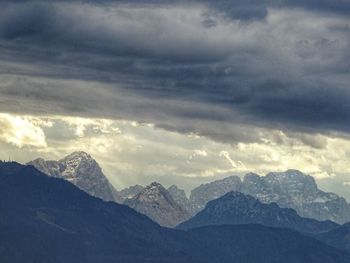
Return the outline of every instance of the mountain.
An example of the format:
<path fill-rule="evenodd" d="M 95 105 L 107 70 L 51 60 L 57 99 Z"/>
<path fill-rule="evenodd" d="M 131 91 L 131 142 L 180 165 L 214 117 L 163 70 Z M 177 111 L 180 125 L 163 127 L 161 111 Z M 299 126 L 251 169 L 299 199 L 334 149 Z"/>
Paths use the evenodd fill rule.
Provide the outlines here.
<path fill-rule="evenodd" d="M 123 188 L 120 192 L 119 190 L 119 194 L 123 200 L 130 199 L 132 198 L 141 192 L 144 188 L 143 186 L 139 185 L 135 185 L 124 189 Z"/>
<path fill-rule="evenodd" d="M 328 221 L 319 222 L 317 220 L 300 217 L 293 209 L 285 208 L 281 208 L 275 203 L 266 204 L 262 203 L 257 199 L 239 192 L 230 192 L 215 200 L 210 201 L 205 208 L 192 218 L 178 226 L 179 229 L 187 229 L 204 226 L 213 225 L 222 225 L 231 224 L 235 225 L 244 224 L 259 224 L 272 227 L 289 228 L 306 233 L 317 233 L 326 232 L 339 226 L 335 223 Z"/>
<path fill-rule="evenodd" d="M 350 262 L 350 258 L 347 252 L 334 248 L 337 252 L 333 250 L 329 250 L 329 247 L 321 242 L 316 244 L 312 238 L 309 238 L 289 229 L 271 228 L 259 225 L 225 225 L 223 226 L 213 226 L 190 229 L 186 233 L 190 243 L 186 243 L 191 251 L 201 260 L 198 262 L 223 263 L 294 263 L 331 263 Z"/>
<path fill-rule="evenodd" d="M 75 152 L 57 161 L 47 161 L 41 158 L 35 159 L 27 164 L 32 165 L 42 172 L 50 176 L 61 178 L 70 182 L 89 194 L 100 198 L 107 201 L 115 201 L 121 204 L 122 200 L 119 194 L 109 182 L 107 178 L 104 175 L 98 163 L 88 154 L 84 152 Z"/>
<path fill-rule="evenodd" d="M 239 263 L 346 263 L 350 262 L 349 254 L 291 230 L 252 225 L 236 226 L 212 226 L 183 231 L 161 227 L 143 215 L 138 213 L 126 206 L 111 202 L 107 202 L 89 195 L 65 180 L 47 176 L 37 170 L 32 166 L 25 166 L 15 163 L 0 163 L 0 263 L 110 263 L 114 262 L 133 263 L 228 263 L 232 262 Z"/>
<path fill-rule="evenodd" d="M 189 218 L 189 215 L 186 210 L 177 203 L 176 203 L 172 197 L 162 185 L 155 182 L 147 186 L 138 194 L 132 198 L 125 201 L 125 204 L 139 212 L 146 215 L 153 220 L 163 226 L 169 227 L 173 227 Z"/>
<path fill-rule="evenodd" d="M 340 249 L 346 250 L 350 252 L 350 223 L 347 223 L 335 229 L 328 231 L 330 232 L 323 233 L 316 235 L 316 238 L 330 245 Z"/>
<path fill-rule="evenodd" d="M 240 178 L 237 176 L 231 176 L 224 179 L 205 184 L 203 184 L 196 188 L 191 191 L 190 200 L 189 198 L 190 206 L 190 211 L 192 215 L 193 215 L 202 210 L 206 205 L 210 201 L 218 198 L 231 191 L 240 191 L 242 183 Z"/>
<path fill-rule="evenodd" d="M 176 185 L 171 185 L 167 190 L 168 192 L 172 197 L 176 203 L 177 203 L 188 211 L 189 209 L 189 201 L 184 190 L 183 189 L 179 189 Z"/>
<path fill-rule="evenodd" d="M 321 221 L 326 220 L 331 220 L 341 224 L 350 221 L 350 207 L 345 199 L 333 193 L 327 193 L 319 189 L 313 177 L 302 173 L 296 170 L 289 170 L 282 173 L 270 173 L 263 177 L 253 174 L 249 174 L 244 177 L 241 192 L 254 196 L 264 203 L 269 203 L 274 202 L 283 207 L 293 208 L 300 215 L 304 217 L 313 218 Z"/>
<path fill-rule="evenodd" d="M 171 252 L 163 240 L 163 230 L 146 217 L 139 214 L 128 207 L 112 202 L 105 202 L 100 199 L 93 197 L 82 191 L 67 181 L 44 175 L 32 166 L 24 166 L 14 163 L 0 164 L 0 263 L 24 263 L 28 262 L 47 263 L 118 262 L 137 262 L 138 257 L 144 259 L 155 254 L 160 257 Z"/>
<path fill-rule="evenodd" d="M 350 221 L 350 207 L 345 199 L 333 193 L 328 193 L 319 189 L 313 177 L 296 170 L 290 170 L 280 173 L 270 173 L 265 176 L 261 176 L 252 173 L 245 175 L 242 182 L 238 176 L 229 177 L 225 179 L 216 181 L 202 185 L 192 190 L 190 200 L 192 209 L 190 213 L 194 214 L 203 209 L 208 201 L 215 199 L 225 194 L 230 191 L 238 191 L 252 196 L 264 203 L 270 203 L 274 202 L 283 208 L 292 208 L 302 217 L 312 218 L 321 221 L 330 220 L 341 224 Z"/>

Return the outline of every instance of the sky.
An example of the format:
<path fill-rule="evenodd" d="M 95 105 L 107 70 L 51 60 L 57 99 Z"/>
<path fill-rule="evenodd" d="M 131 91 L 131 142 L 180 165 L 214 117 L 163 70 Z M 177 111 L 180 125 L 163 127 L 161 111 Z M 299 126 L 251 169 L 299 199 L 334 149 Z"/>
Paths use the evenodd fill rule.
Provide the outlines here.
<path fill-rule="evenodd" d="M 350 2 L 346 0 L 194 0 L 128 0 L 53 1 L 0 0 L 0 158 L 17 160 L 24 163 L 36 158 L 59 159 L 75 150 L 87 151 L 98 161 L 106 175 L 118 189 L 134 184 L 146 184 L 155 180 L 167 185 L 175 183 L 187 190 L 201 183 L 230 175 L 254 172 L 263 175 L 271 171 L 298 169 L 315 177 L 318 183 L 323 189 L 340 193 L 350 199 Z"/>

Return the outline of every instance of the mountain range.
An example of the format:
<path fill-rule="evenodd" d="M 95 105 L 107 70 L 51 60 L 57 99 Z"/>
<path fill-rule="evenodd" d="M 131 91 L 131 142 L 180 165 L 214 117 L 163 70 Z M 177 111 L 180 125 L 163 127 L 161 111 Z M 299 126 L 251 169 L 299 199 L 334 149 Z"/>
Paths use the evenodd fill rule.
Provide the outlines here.
<path fill-rule="evenodd" d="M 163 202 L 158 202 L 159 195 L 149 195 L 146 203 L 136 198 L 146 187 L 137 185 L 117 191 L 108 181 L 97 162 L 88 154 L 84 152 L 75 152 L 57 161 L 46 161 L 39 158 L 29 163 L 47 175 L 64 179 L 69 181 L 88 193 L 107 201 L 114 201 L 118 203 L 125 203 L 147 215 L 158 223 L 165 226 L 174 226 L 191 216 L 193 216 L 203 209 L 209 201 L 216 199 L 232 191 L 242 192 L 253 197 L 266 204 L 275 203 L 282 208 L 292 208 L 302 217 L 311 218 L 321 221 L 330 220 L 342 224 L 350 221 L 350 206 L 345 199 L 333 193 L 328 193 L 319 189 L 313 177 L 296 170 L 290 170 L 280 173 L 269 173 L 264 177 L 253 173 L 246 174 L 243 179 L 237 176 L 232 176 L 201 185 L 192 190 L 188 199 L 186 193 L 174 184 L 167 189 L 161 189 Z M 145 199 L 148 192 L 147 190 L 142 193 L 142 198 Z M 159 188 L 165 188 L 159 184 Z M 173 213 L 168 215 L 165 213 Z"/>
<path fill-rule="evenodd" d="M 202 210 L 209 201 L 217 198 L 225 194 L 230 191 L 238 191 L 254 197 L 265 203 L 275 203 L 284 208 L 293 208 L 300 216 L 320 220 L 320 221 L 329 220 L 342 224 L 350 221 L 350 207 L 346 200 L 333 193 L 328 193 L 319 189 L 313 177 L 296 170 L 287 170 L 289 171 L 278 173 L 269 173 L 265 176 L 260 176 L 256 174 L 250 173 L 244 176 L 243 181 L 237 176 L 233 176 L 202 185 L 192 190 L 189 200 L 191 204 L 192 210 L 190 211 L 193 215 Z"/>
<path fill-rule="evenodd" d="M 287 208 L 281 208 L 275 203 L 266 204 L 262 203 L 257 199 L 239 192 L 230 192 L 219 198 L 211 201 L 210 201 L 203 210 L 187 221 L 179 225 L 177 228 L 182 229 L 187 229 L 212 225 L 230 225 L 253 224 L 260 224 L 266 226 L 285 228 L 290 228 L 301 232 L 314 234 L 327 232 L 336 229 L 339 225 L 331 221 L 325 221 L 321 222 L 314 219 L 304 218 L 300 217 L 293 209 Z"/>
<path fill-rule="evenodd" d="M 124 205 L 104 201 L 88 194 L 66 180 L 43 174 L 32 166 L 26 166 L 11 162 L 0 164 L 0 263 L 26 263 L 30 262 L 43 263 L 110 263 L 114 262 L 133 263 L 149 262 L 154 263 L 188 263 L 224 263 L 228 262 L 245 263 L 298 263 L 302 262 L 315 263 L 350 263 L 350 254 L 292 230 L 268 227 L 259 225 L 219 226 L 206 226 L 185 231 L 160 227 L 145 216 Z"/>

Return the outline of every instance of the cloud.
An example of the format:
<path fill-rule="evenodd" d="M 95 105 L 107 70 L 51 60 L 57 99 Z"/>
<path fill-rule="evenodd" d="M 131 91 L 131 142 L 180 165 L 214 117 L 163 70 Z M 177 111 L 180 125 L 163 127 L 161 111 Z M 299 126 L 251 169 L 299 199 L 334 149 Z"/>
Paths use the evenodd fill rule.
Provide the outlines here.
<path fill-rule="evenodd" d="M 313 134 L 349 133 L 350 108 L 349 76 L 350 60 L 348 53 L 350 40 L 347 13 L 347 3 L 343 1 L 323 1 L 318 5 L 313 1 L 219 1 L 204 1 L 189 3 L 152 1 L 145 4 L 105 1 L 99 3 L 92 1 L 18 1 L 14 3 L 7 1 L 0 12 L 1 76 L 0 91 L 0 111 L 7 112 L 42 114 L 55 114 L 96 118 L 126 119 L 155 124 L 155 126 L 173 131 L 203 135 L 224 143 L 259 142 L 262 138 L 256 130 L 272 129 L 311 134 L 300 139 L 317 147 L 326 147 L 321 137 L 313 138 Z M 231 12 L 225 5 L 232 7 L 233 19 L 229 19 L 220 10 Z"/>
<path fill-rule="evenodd" d="M 239 165 L 234 161 L 232 159 L 230 156 L 229 152 L 225 151 L 221 151 L 219 154 L 219 156 L 222 156 L 226 158 L 232 166 L 234 168 L 238 168 Z"/>
<path fill-rule="evenodd" d="M 25 146 L 30 146 L 42 148 L 47 146 L 44 132 L 40 126 L 43 125 L 48 126 L 52 124 L 40 120 L 27 117 L 13 116 L 9 114 L 0 114 L 0 140 L 4 142 L 9 143 L 17 147 L 21 148 Z"/>
<path fill-rule="evenodd" d="M 257 142 L 241 142 L 235 145 L 213 141 L 209 137 L 183 134 L 164 130 L 150 124 L 127 121 L 60 116 L 21 116 L 9 114 L 1 114 L 0 121 L 0 146 L 2 150 L 0 154 L 0 159 L 11 158 L 24 163 L 39 157 L 47 159 L 60 159 L 74 151 L 82 150 L 90 153 L 100 164 L 104 172 L 115 186 L 119 189 L 136 183 L 145 185 L 155 180 L 167 185 L 175 183 L 188 190 L 201 183 L 231 175 L 242 175 L 249 172 L 253 172 L 263 175 L 272 171 L 284 171 L 288 169 L 297 169 L 314 176 L 320 182 L 329 182 L 330 187 L 335 183 L 331 180 L 338 180 L 341 185 L 349 180 L 350 169 L 347 161 L 350 155 L 350 138 L 323 137 L 326 142 L 324 147 L 314 147 L 303 142 L 301 134 L 286 134 L 281 131 L 257 131 L 263 139 Z M 85 124 L 83 133 L 78 132 L 82 124 Z M 68 136 L 59 136 L 59 134 L 68 134 Z M 271 132 L 275 134 L 269 136 Z"/>
<path fill-rule="evenodd" d="M 155 180 L 167 185 L 175 183 L 188 189 L 200 183 L 228 175 L 255 172 L 262 174 L 272 171 L 283 171 L 290 168 L 299 169 L 316 177 L 319 182 L 326 182 L 338 189 L 349 181 L 350 131 L 350 71 L 350 26 L 349 22 L 350 2 L 342 0 L 258 0 L 148 1 L 63 1 L 17 1 L 0 1 L 0 112 L 7 112 L 0 115 L 0 158 L 7 159 L 8 155 L 23 162 L 39 156 L 49 159 L 58 159 L 75 150 L 84 150 L 91 153 L 101 164 L 106 174 L 118 188 L 135 183 L 146 184 Z"/>

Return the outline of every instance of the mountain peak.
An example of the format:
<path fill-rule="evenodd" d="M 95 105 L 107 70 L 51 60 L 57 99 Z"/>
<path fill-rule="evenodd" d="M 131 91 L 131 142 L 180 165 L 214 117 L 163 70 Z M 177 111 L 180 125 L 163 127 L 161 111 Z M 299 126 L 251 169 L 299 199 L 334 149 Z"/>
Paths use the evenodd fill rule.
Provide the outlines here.
<path fill-rule="evenodd" d="M 79 160 L 80 162 L 83 161 L 95 161 L 90 154 L 87 153 L 83 151 L 76 151 L 66 156 L 60 160 L 61 162 L 71 160 Z"/>
<path fill-rule="evenodd" d="M 181 190 L 177 187 L 179 186 L 177 186 L 173 184 L 174 185 L 172 185 L 167 189 L 170 190 L 168 189 L 177 190 Z"/>
<path fill-rule="evenodd" d="M 139 194 L 144 188 L 143 186 L 139 185 L 133 185 L 135 186 L 130 186 L 126 188 L 125 188 L 118 192 L 123 200 L 130 199 Z"/>
<path fill-rule="evenodd" d="M 252 199 L 256 200 L 256 199 L 248 195 L 246 195 L 240 192 L 235 191 L 231 191 L 227 193 L 220 198 L 222 200 L 226 200 L 224 199 L 232 201 L 233 200 L 242 199 L 246 200 L 248 199 Z M 213 201 L 215 201 L 214 199 Z"/>
<path fill-rule="evenodd" d="M 276 172 L 268 173 L 265 177 L 264 179 L 273 185 L 277 184 L 284 188 L 289 187 L 287 188 L 292 189 L 295 191 L 303 191 L 303 192 L 307 190 L 308 192 L 313 194 L 317 194 L 318 190 L 318 188 L 315 180 L 312 176 L 305 174 L 300 171 L 296 170 L 288 170 L 284 172 Z"/>
<path fill-rule="evenodd" d="M 156 182 L 153 182 L 132 198 L 125 201 L 125 204 L 139 212 L 146 215 L 156 222 L 163 226 L 172 227 L 185 220 L 188 218 L 188 214 L 186 210 L 176 202 L 165 188 L 160 184 Z"/>
<path fill-rule="evenodd" d="M 77 151 L 70 154 L 57 162 L 61 163 L 65 168 L 61 175 L 69 180 L 75 180 L 76 177 L 81 176 L 85 176 L 86 174 L 86 170 L 94 169 L 97 173 L 102 174 L 102 171 L 100 167 L 97 162 L 93 159 L 91 155 L 85 152 L 81 151 Z"/>
<path fill-rule="evenodd" d="M 153 202 L 165 199 L 168 202 L 173 206 L 175 202 L 167 191 L 164 187 L 164 186 L 159 183 L 155 182 L 152 182 L 151 184 L 145 187 L 140 191 L 138 195 L 137 195 L 133 198 L 132 199 L 136 200 L 137 199 L 143 202 Z"/>
<path fill-rule="evenodd" d="M 191 191 L 190 200 L 190 204 L 189 211 L 193 214 L 195 214 L 204 208 L 207 203 L 211 200 L 218 198 L 222 196 L 226 193 L 232 191 L 240 191 L 242 184 L 241 179 L 237 176 L 232 176 L 209 183 L 203 184 L 196 188 Z"/>
<path fill-rule="evenodd" d="M 242 182 L 239 177 L 233 176 L 202 185 L 192 190 L 190 198 L 190 212 L 194 214 L 202 210 L 209 201 L 218 198 L 231 191 L 236 191 L 253 196 L 263 203 L 275 203 L 284 208 L 293 208 L 301 217 L 313 218 L 321 221 L 326 220 L 331 220 L 341 224 L 350 221 L 350 207 L 345 199 L 333 193 L 328 193 L 319 189 L 314 178 L 298 170 L 291 169 L 284 172 L 273 172 L 269 173 L 265 176 L 260 176 L 254 173 L 247 173 L 244 177 Z"/>
<path fill-rule="evenodd" d="M 148 186 L 146 186 L 146 189 L 154 189 L 165 190 L 164 186 L 157 182 L 153 182 Z"/>
<path fill-rule="evenodd" d="M 261 224 L 266 226 L 288 228 L 307 233 L 318 233 L 328 231 L 337 227 L 338 225 L 330 221 L 324 222 L 320 222 L 316 220 L 304 218 L 300 217 L 293 209 L 287 208 L 281 208 L 275 203 L 266 204 L 262 203 L 257 199 L 251 196 L 238 192 L 232 191 L 217 199 L 210 201 L 203 210 L 193 217 L 179 226 L 179 228 L 185 229 L 205 226 L 210 225 L 220 225 L 231 224 L 235 225 L 244 224 Z"/>
<path fill-rule="evenodd" d="M 93 159 L 91 155 L 82 151 L 76 151 L 57 161 L 53 160 L 46 161 L 41 158 L 36 159 L 28 164 L 35 166 L 39 170 L 47 175 L 64 179 L 74 184 L 86 192 L 92 195 L 103 199 L 107 201 L 115 201 L 120 202 L 121 200 L 117 195 L 117 191 L 113 187 L 103 173 L 97 161 Z"/>
<path fill-rule="evenodd" d="M 305 176 L 307 175 L 305 174 L 299 170 L 295 169 L 289 169 L 284 172 L 287 174 L 291 174 Z"/>
<path fill-rule="evenodd" d="M 272 177 L 280 179 L 280 180 L 285 179 L 303 180 L 304 179 L 313 179 L 313 177 L 306 174 L 298 170 L 292 169 L 290 169 L 284 172 L 271 172 L 266 175 L 268 177 Z"/>
<path fill-rule="evenodd" d="M 249 209 L 255 209 L 262 203 L 255 198 L 249 195 L 244 194 L 240 192 L 234 191 L 230 191 L 221 197 L 212 201 L 208 202 L 204 210 L 206 209 L 210 209 L 214 208 L 215 210 L 219 206 L 225 210 L 234 209 L 232 210 L 242 209 L 243 205 L 245 207 L 249 207 Z M 273 203 L 272 204 L 268 204 L 274 206 L 277 204 Z"/>

